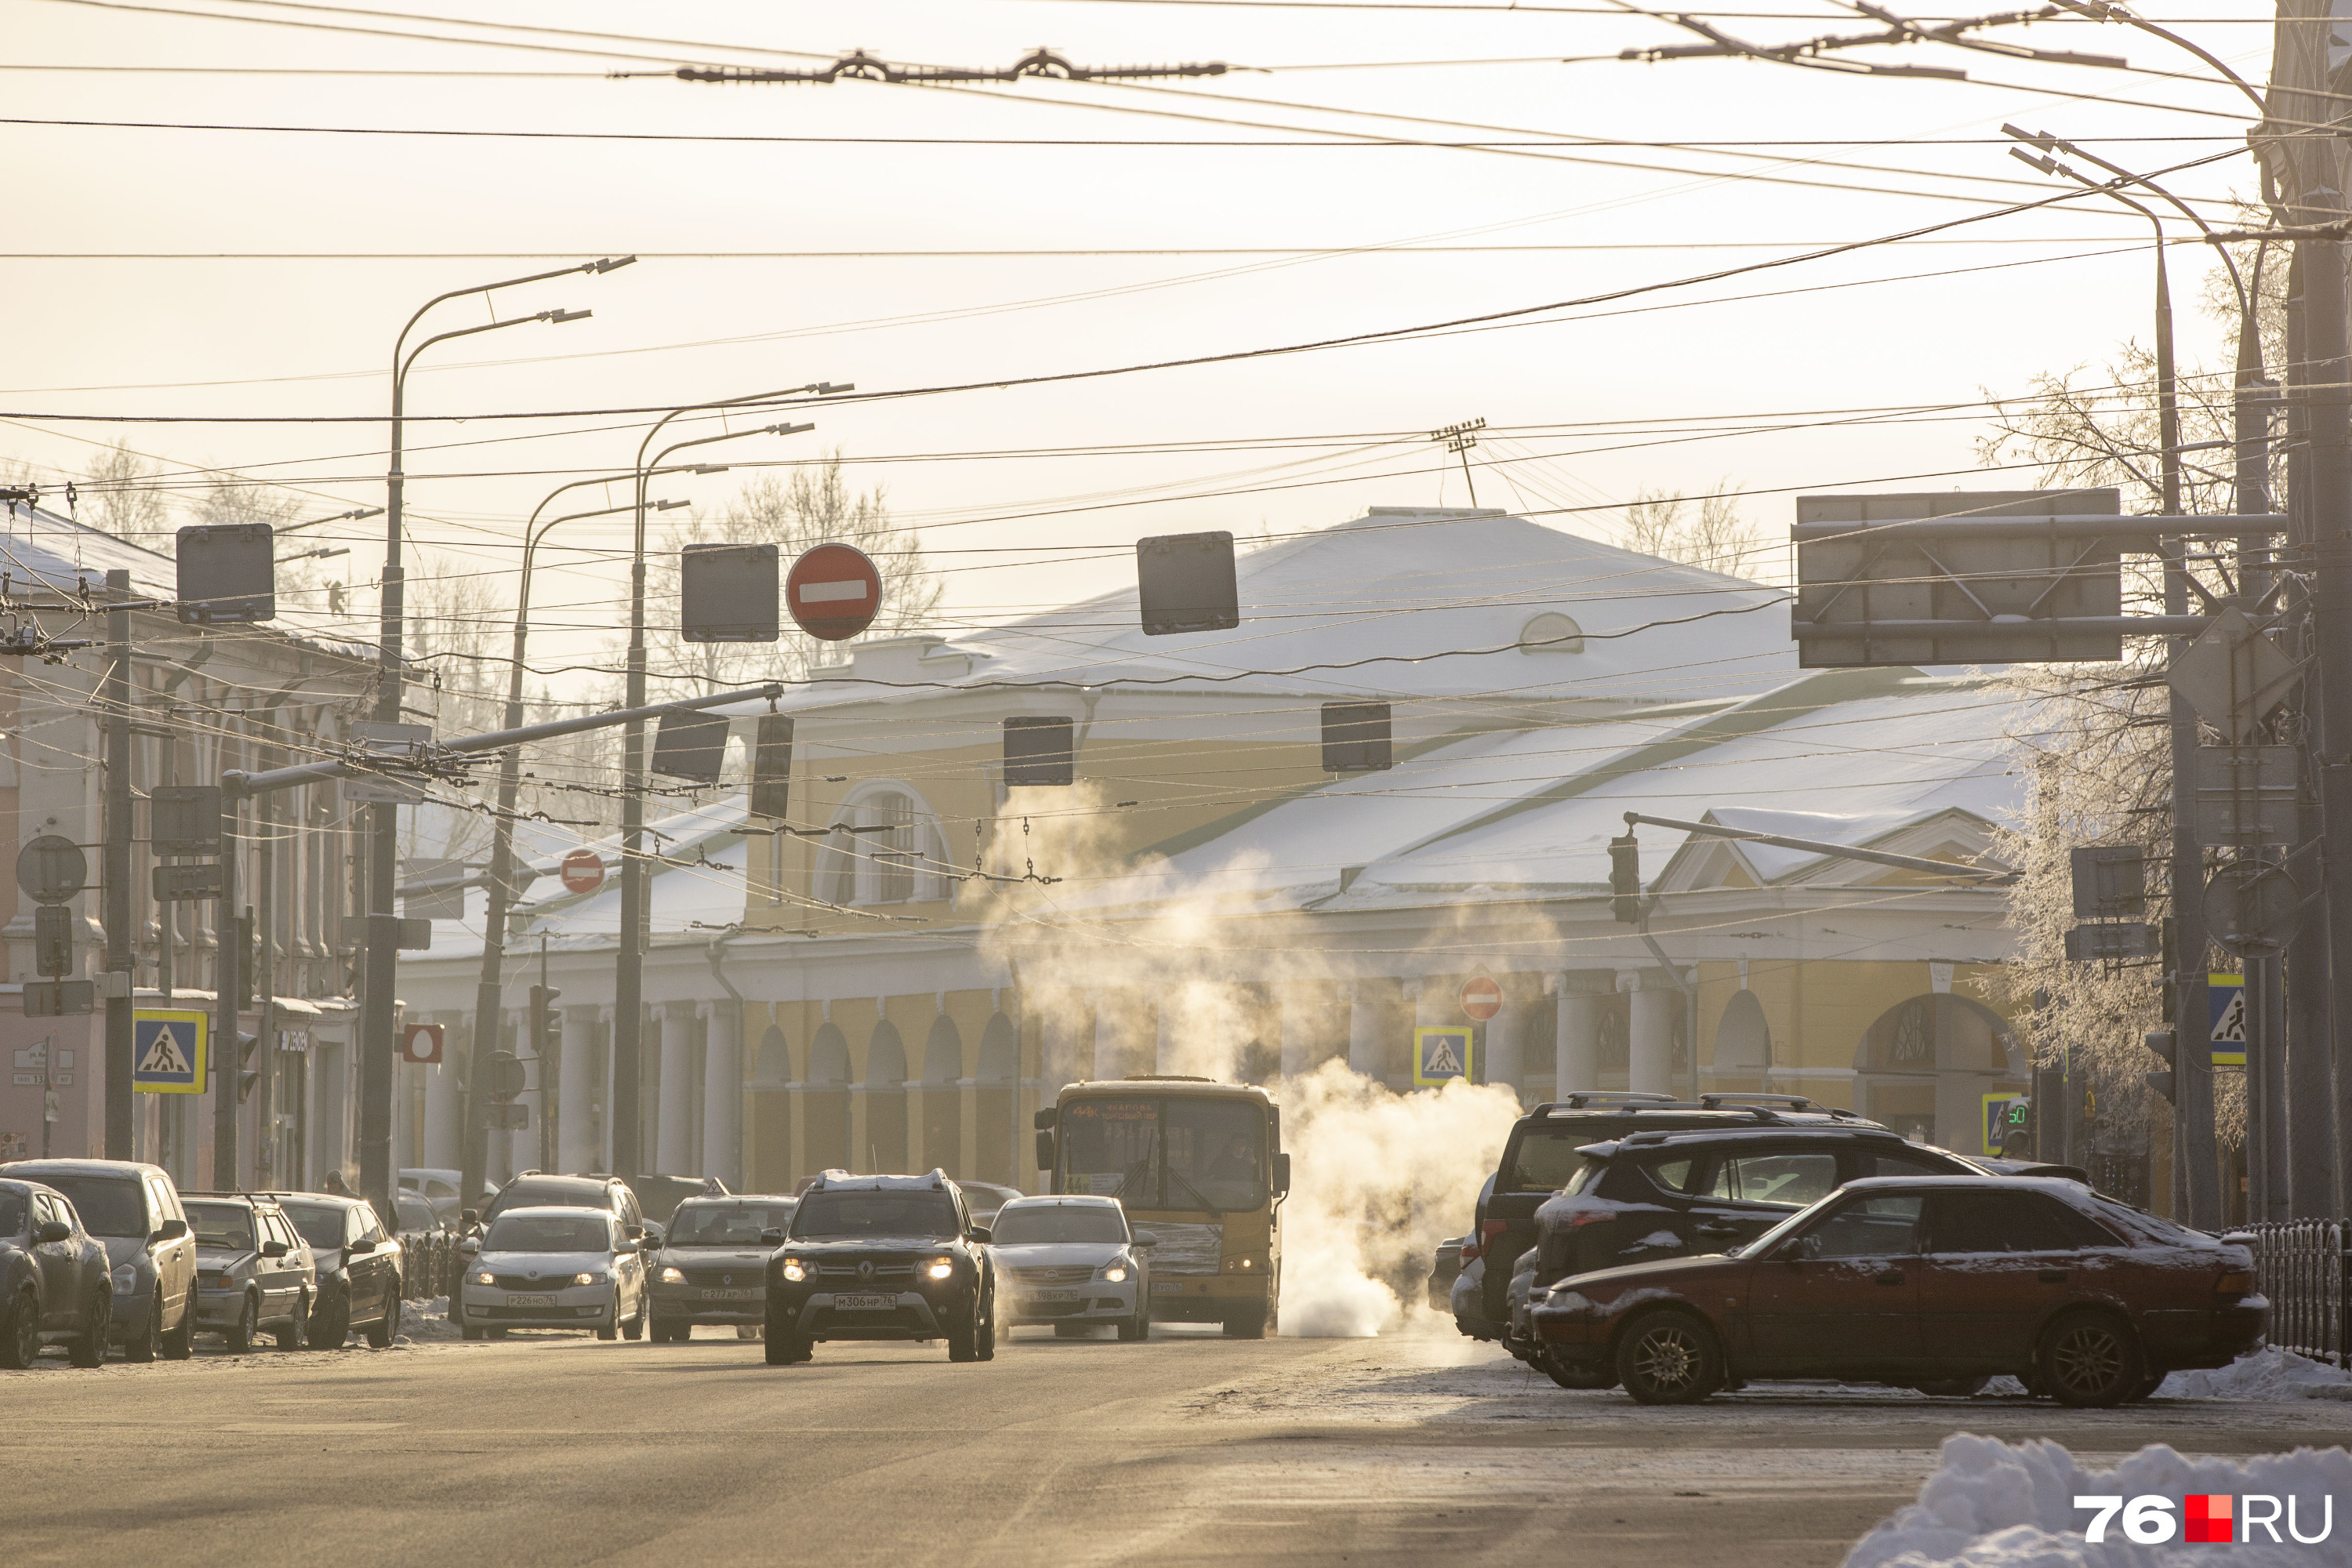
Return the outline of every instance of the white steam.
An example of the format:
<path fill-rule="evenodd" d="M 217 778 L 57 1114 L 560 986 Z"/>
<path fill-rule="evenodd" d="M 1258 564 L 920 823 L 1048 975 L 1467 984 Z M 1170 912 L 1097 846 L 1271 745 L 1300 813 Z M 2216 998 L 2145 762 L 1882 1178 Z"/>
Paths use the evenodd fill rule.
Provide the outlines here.
<path fill-rule="evenodd" d="M 1291 1152 L 1294 1187 L 1282 1210 L 1284 1259 L 1279 1331 L 1289 1337 L 1369 1337 L 1397 1329 L 1424 1308 L 1423 1291 L 1436 1241 L 1468 1229 L 1476 1192 L 1494 1167 L 1520 1107 L 1510 1089 L 1457 1082 L 1402 1097 L 1336 1058 L 1280 1085 L 1284 1147 Z"/>

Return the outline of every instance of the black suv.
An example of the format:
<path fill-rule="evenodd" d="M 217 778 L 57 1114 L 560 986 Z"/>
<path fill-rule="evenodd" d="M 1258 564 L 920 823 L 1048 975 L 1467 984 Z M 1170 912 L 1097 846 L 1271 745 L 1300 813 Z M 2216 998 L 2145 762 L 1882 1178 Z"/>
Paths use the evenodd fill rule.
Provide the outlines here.
<path fill-rule="evenodd" d="M 763 1230 L 761 1240 L 777 1249 L 766 1267 L 764 1327 L 765 1362 L 775 1366 L 809 1361 L 815 1340 L 947 1340 L 951 1362 L 992 1361 L 995 1339 L 995 1268 L 986 1228 L 974 1226 L 961 1191 L 939 1169 L 925 1176 L 854 1176 L 830 1169 L 802 1193 L 789 1230 Z"/>

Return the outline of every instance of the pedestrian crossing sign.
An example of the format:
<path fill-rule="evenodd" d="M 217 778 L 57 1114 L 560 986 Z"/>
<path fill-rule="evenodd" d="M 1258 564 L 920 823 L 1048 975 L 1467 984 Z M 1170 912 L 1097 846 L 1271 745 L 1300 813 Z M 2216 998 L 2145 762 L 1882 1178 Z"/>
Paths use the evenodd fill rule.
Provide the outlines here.
<path fill-rule="evenodd" d="M 2243 974 L 2209 973 L 2208 990 L 2212 1067 L 2243 1068 L 2246 1064 L 2246 1001 Z"/>
<path fill-rule="evenodd" d="M 209 1020 L 205 1013 L 191 1010 L 139 1010 L 134 1014 L 131 1085 L 136 1092 L 200 1094 L 205 1091 Z"/>
<path fill-rule="evenodd" d="M 1436 1086 L 1454 1079 L 1469 1079 L 1474 1032 L 1466 1026 L 1422 1026 L 1414 1029 L 1413 1080 L 1416 1086 Z"/>

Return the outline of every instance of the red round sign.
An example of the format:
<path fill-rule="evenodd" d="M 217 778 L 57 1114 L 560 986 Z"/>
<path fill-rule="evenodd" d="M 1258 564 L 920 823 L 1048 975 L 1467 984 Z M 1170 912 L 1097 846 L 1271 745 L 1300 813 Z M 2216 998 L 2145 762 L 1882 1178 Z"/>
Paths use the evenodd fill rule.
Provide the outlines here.
<path fill-rule="evenodd" d="M 878 569 L 864 552 L 845 544 L 829 543 L 811 548 L 795 562 L 787 576 L 784 595 L 787 609 L 794 621 L 804 632 L 822 640 L 839 641 L 855 637 L 869 626 L 881 608 L 881 586 Z"/>
<path fill-rule="evenodd" d="M 1473 1020 L 1481 1022 L 1492 1019 L 1500 1010 L 1503 999 L 1499 985 L 1490 978 L 1476 976 L 1464 983 L 1459 994 L 1460 1005 L 1465 1015 Z"/>
<path fill-rule="evenodd" d="M 577 894 L 592 893 L 601 888 L 605 879 L 605 868 L 601 858 L 594 851 L 583 848 L 568 853 L 561 864 L 560 879 L 565 890 Z"/>

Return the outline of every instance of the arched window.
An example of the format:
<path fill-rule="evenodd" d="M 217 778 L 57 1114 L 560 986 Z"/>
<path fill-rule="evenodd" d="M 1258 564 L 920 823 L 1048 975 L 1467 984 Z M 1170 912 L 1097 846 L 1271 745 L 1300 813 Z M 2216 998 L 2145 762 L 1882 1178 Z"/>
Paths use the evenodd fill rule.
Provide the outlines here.
<path fill-rule="evenodd" d="M 856 789 L 835 815 L 819 857 L 815 890 L 817 899 L 833 904 L 862 906 L 935 900 L 947 896 L 942 873 L 948 862 L 936 818 L 920 798 L 904 785 L 877 781 Z"/>
<path fill-rule="evenodd" d="M 1518 641 L 1521 651 L 1527 653 L 1580 653 L 1584 652 L 1582 629 L 1573 619 L 1564 614 L 1548 612 L 1530 618 L 1522 628 Z"/>

